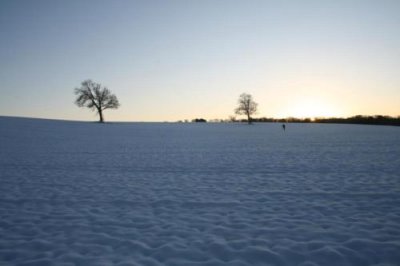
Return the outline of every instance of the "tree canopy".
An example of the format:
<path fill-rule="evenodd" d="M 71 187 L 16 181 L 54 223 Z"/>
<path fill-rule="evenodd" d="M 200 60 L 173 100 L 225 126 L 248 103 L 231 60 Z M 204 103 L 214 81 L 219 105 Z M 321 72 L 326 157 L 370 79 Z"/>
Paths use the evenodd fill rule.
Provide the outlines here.
<path fill-rule="evenodd" d="M 238 106 L 235 110 L 235 113 L 239 115 L 246 115 L 247 117 L 248 123 L 251 124 L 252 120 L 252 119 L 251 115 L 255 114 L 257 112 L 257 108 L 258 104 L 254 101 L 252 95 L 246 93 L 242 93 L 239 97 L 238 102 Z"/>
<path fill-rule="evenodd" d="M 86 107 L 93 110 L 96 110 L 99 115 L 99 122 L 104 123 L 103 111 L 107 109 L 116 109 L 120 106 L 119 102 L 117 98 L 108 88 L 101 85 L 90 80 L 86 80 L 81 83 L 81 87 L 75 89 L 75 93 L 77 97 L 75 101 L 76 105 L 80 107 Z"/>

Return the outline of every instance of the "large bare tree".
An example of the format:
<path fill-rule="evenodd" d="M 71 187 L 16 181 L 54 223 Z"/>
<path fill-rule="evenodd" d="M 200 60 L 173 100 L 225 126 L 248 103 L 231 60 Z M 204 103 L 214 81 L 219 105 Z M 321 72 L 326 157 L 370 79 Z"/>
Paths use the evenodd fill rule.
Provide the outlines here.
<path fill-rule="evenodd" d="M 242 93 L 239 97 L 238 102 L 238 106 L 235 110 L 235 113 L 239 115 L 245 115 L 247 116 L 248 124 L 251 124 L 252 120 L 251 115 L 255 114 L 257 112 L 257 108 L 258 104 L 253 100 L 252 95 L 244 93 Z"/>
<path fill-rule="evenodd" d="M 96 110 L 99 116 L 99 122 L 102 123 L 104 122 L 103 111 L 107 109 L 116 109 L 120 106 L 119 102 L 117 98 L 108 88 L 101 85 L 90 80 L 86 80 L 81 83 L 81 88 L 75 88 L 75 93 L 77 96 L 75 103 L 80 107 L 86 107 L 91 109 Z"/>

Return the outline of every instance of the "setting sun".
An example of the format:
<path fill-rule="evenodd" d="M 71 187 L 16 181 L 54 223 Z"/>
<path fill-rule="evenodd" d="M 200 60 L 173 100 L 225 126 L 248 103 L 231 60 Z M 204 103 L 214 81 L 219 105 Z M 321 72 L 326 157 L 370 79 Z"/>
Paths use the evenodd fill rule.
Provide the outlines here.
<path fill-rule="evenodd" d="M 288 116 L 303 118 L 327 117 L 339 116 L 340 112 L 331 104 L 325 101 L 320 99 L 315 98 L 313 99 L 303 99 L 298 102 L 292 106 L 288 107 L 287 112 Z"/>

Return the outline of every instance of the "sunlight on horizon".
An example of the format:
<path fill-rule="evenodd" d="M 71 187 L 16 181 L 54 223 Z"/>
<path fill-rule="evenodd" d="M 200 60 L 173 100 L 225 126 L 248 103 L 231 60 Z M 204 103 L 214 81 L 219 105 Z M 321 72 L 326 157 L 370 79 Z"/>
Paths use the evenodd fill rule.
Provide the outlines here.
<path fill-rule="evenodd" d="M 305 98 L 300 100 L 292 106 L 287 107 L 287 110 L 283 113 L 285 113 L 284 117 L 308 118 L 325 117 L 342 117 L 342 112 L 337 108 L 323 100 L 315 98 Z"/>

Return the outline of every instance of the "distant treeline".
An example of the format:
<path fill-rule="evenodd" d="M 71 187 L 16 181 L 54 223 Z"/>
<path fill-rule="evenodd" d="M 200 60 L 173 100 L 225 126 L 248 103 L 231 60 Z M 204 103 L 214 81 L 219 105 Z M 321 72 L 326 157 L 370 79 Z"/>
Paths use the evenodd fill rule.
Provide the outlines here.
<path fill-rule="evenodd" d="M 291 117 L 283 119 L 267 118 L 254 118 L 253 121 L 256 122 L 279 122 L 284 123 L 288 122 L 299 123 L 330 123 L 353 124 L 360 124 L 383 125 L 391 125 L 400 126 L 400 117 L 381 116 L 383 115 L 368 116 L 359 115 L 346 118 L 316 118 L 312 119 L 308 118 L 295 118 Z M 242 121 L 245 122 L 246 120 Z"/>
<path fill-rule="evenodd" d="M 382 125 L 387 125 L 400 126 L 400 117 L 383 116 L 381 115 L 369 116 L 358 115 L 346 118 L 297 118 L 293 117 L 285 118 L 268 118 L 264 117 L 260 118 L 252 118 L 252 122 L 268 122 L 291 123 L 328 123 L 351 124 L 359 124 Z M 247 119 L 241 119 L 237 120 L 232 117 L 229 119 L 214 119 L 208 122 L 247 122 Z M 192 122 L 206 122 L 208 121 L 202 118 L 197 118 L 192 120 Z"/>
<path fill-rule="evenodd" d="M 321 123 L 338 123 L 359 124 L 363 124 L 382 125 L 389 125 L 400 126 L 400 116 L 398 117 L 394 117 L 378 115 L 374 116 L 366 116 L 358 115 L 353 117 L 345 118 L 318 118 L 314 120 L 314 122 Z"/>

